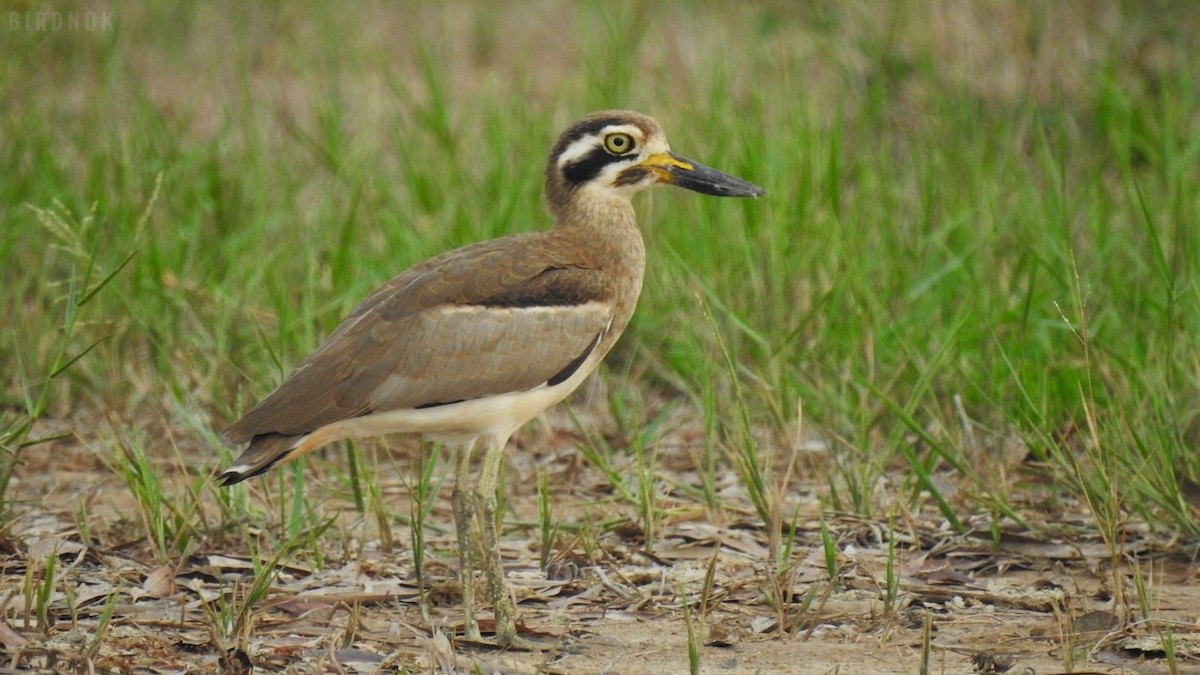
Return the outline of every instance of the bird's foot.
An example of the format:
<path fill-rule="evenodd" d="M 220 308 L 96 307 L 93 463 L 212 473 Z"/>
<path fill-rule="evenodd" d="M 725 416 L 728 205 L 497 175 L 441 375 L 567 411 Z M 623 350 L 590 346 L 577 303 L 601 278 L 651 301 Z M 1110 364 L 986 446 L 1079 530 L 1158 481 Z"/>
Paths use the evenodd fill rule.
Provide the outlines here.
<path fill-rule="evenodd" d="M 467 641 L 477 643 L 486 644 L 487 642 L 482 636 L 482 635 L 477 624 L 472 621 L 469 621 L 464 630 L 464 639 Z"/>
<path fill-rule="evenodd" d="M 540 652 L 554 650 L 559 646 L 557 641 L 548 641 L 530 640 L 515 633 L 502 635 L 498 633 L 493 636 L 483 637 L 476 625 L 465 629 L 462 638 L 466 643 L 500 649 L 518 651 Z"/>
<path fill-rule="evenodd" d="M 557 647 L 557 641 L 553 641 L 543 642 L 531 640 L 523 637 L 518 634 L 514 626 L 509 627 L 509 629 L 503 629 L 498 624 L 495 639 L 495 645 L 506 649 L 522 651 L 547 651 Z"/>

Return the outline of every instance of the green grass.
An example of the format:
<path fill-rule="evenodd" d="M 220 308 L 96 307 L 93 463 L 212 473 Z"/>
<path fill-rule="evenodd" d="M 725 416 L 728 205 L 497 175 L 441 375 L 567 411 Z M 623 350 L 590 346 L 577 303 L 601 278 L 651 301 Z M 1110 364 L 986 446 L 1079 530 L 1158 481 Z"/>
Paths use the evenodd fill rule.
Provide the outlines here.
<path fill-rule="evenodd" d="M 1195 542 L 1200 524 L 1179 492 L 1180 479 L 1200 480 L 1200 175 L 1200 55 L 1174 26 L 1200 22 L 1200 11 L 1177 5 L 1174 19 L 1133 4 L 1115 5 L 1121 32 L 1092 34 L 1076 9 L 1008 8 L 1028 22 L 1021 45 L 990 44 L 985 19 L 956 41 L 929 37 L 927 4 L 732 7 L 715 3 L 583 4 L 559 12 L 567 45 L 556 47 L 516 16 L 361 15 L 320 5 L 255 7 L 237 21 L 231 4 L 118 6 L 113 33 L 10 33 L 0 48 L 0 311 L 11 320 L 0 334 L 0 503 L 9 514 L 11 479 L 45 436 L 34 422 L 56 420 L 95 444 L 142 504 L 141 523 L 163 557 L 201 545 L 295 542 L 328 525 L 319 503 L 302 495 L 304 475 L 281 471 L 254 488 L 267 503 L 196 481 L 230 459 L 213 434 L 280 381 L 367 292 L 414 262 L 455 245 L 549 225 L 539 195 L 545 153 L 564 125 L 594 108 L 631 107 L 659 118 L 678 152 L 764 185 L 763 200 L 717 200 L 665 189 L 635 199 L 648 241 L 650 268 L 638 314 L 609 363 L 634 389 L 609 395 L 620 432 L 582 444 L 649 539 L 662 519 L 652 461 L 661 417 L 640 402 L 650 391 L 696 411 L 705 438 L 692 493 L 713 516 L 746 506 L 784 535 L 796 519 L 783 484 L 792 474 L 799 427 L 831 448 L 823 500 L 836 510 L 883 521 L 929 506 L 952 528 L 1030 526 L 1023 514 L 1072 498 L 1086 503 L 1115 558 L 1124 523 L 1135 520 Z M 388 528 L 380 493 L 357 464 L 348 471 L 357 502 Z M 1056 29 L 1090 35 L 1087 56 L 1048 48 Z M 723 502 L 716 476 L 735 471 L 743 499 Z M 423 523 L 431 506 L 423 490 L 416 508 L 390 508 Z M 129 428 L 117 437 L 92 433 L 96 417 Z M 169 488 L 152 477 L 165 465 L 187 486 Z M 1025 461 L 1004 463 L 1005 447 L 1025 447 Z M 441 484 L 424 467 L 412 485 Z M 252 533 L 246 523 L 266 521 L 273 534 Z M 1003 73 L 1027 74 L 1015 92 Z M 422 21 L 459 21 L 443 32 Z M 542 513 L 543 544 L 554 538 Z"/>

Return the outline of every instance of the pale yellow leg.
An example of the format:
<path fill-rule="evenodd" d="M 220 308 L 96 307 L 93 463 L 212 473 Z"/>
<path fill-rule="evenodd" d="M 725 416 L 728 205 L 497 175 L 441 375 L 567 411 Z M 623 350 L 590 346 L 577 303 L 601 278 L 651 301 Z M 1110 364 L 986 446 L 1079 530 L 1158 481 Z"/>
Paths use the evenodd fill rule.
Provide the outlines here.
<path fill-rule="evenodd" d="M 498 645 L 531 648 L 537 647 L 517 635 L 515 624 L 515 604 L 504 574 L 500 558 L 496 522 L 497 494 L 497 478 L 503 459 L 507 439 L 488 438 L 487 445 L 476 492 L 477 508 L 476 514 L 483 537 L 483 567 L 488 581 L 489 593 L 493 606 L 496 628 L 496 641 Z"/>
<path fill-rule="evenodd" d="M 477 550 L 473 530 L 476 513 L 475 500 L 470 479 L 470 461 L 474 444 L 473 440 L 460 448 L 454 489 L 452 495 L 452 502 L 460 560 L 460 569 L 459 573 L 462 590 L 462 599 L 465 618 L 465 638 L 479 643 L 482 639 L 475 615 L 475 588 L 474 573 L 476 568 Z"/>

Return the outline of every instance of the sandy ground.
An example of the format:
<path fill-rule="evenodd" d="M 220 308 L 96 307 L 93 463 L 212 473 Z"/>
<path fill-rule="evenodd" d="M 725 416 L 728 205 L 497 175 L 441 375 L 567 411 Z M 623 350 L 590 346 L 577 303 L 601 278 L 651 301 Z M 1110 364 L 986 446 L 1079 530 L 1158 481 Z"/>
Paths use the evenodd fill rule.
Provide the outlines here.
<path fill-rule="evenodd" d="M 1171 672 L 1163 641 L 1173 643 L 1178 672 L 1200 672 L 1200 575 L 1180 548 L 1130 523 L 1113 573 L 1110 553 L 1081 509 L 1062 504 L 1052 520 L 1030 510 L 1036 533 L 1002 526 L 998 546 L 982 519 L 960 534 L 948 530 L 933 508 L 894 518 L 893 598 L 888 601 L 888 521 L 825 512 L 826 527 L 837 550 L 832 576 L 822 543 L 818 444 L 787 490 L 789 510 L 798 514 L 790 556 L 781 568 L 773 566 L 769 532 L 748 506 L 711 512 L 681 488 L 694 480 L 683 430 L 665 439 L 656 461 L 662 494 L 649 548 L 633 507 L 616 498 L 606 479 L 571 448 L 579 439 L 556 425 L 544 453 L 514 450 L 502 556 L 519 601 L 519 628 L 546 651 L 504 651 L 464 640 L 448 489 L 443 489 L 426 522 L 424 584 L 416 579 L 406 498 L 415 446 L 370 450 L 390 524 L 385 537 L 376 517 L 359 515 L 336 476 L 345 456 L 335 451 L 313 463 L 305 493 L 319 520 L 331 520 L 328 530 L 278 563 L 265 598 L 247 602 L 257 566 L 265 569 L 278 551 L 279 519 L 220 524 L 212 487 L 199 490 L 197 538 L 164 555 L 147 539 L 142 507 L 114 469 L 114 449 L 93 440 L 64 440 L 29 456 L 13 486 L 18 500 L 0 546 L 0 596 L 6 603 L 0 637 L 9 669 L 135 673 L 264 672 L 432 672 L 675 673 L 689 670 L 689 621 L 703 673 L 918 673 L 925 653 L 931 673 Z M 165 489 L 178 506 L 192 499 L 187 485 L 204 484 L 197 467 L 217 465 L 197 447 L 161 468 Z M 541 568 L 536 489 L 538 471 L 548 472 L 557 532 L 551 575 Z M 250 497 L 276 514 L 291 497 L 277 488 L 289 480 L 251 484 Z M 50 559 L 56 562 L 45 618 L 36 611 Z M 729 504 L 745 503 L 731 475 L 717 487 Z"/>

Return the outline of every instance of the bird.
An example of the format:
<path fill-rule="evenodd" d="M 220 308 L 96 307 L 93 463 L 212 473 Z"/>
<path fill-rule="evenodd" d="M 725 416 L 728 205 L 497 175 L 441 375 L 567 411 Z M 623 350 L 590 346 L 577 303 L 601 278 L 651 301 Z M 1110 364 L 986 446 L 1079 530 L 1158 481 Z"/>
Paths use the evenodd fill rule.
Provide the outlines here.
<path fill-rule="evenodd" d="M 456 449 L 456 477 L 451 497 L 459 554 L 465 638 L 483 643 L 475 611 L 474 582 L 477 566 L 482 565 L 494 617 L 494 644 L 503 647 L 531 647 L 516 631 L 514 602 L 501 566 L 495 517 L 497 478 L 509 439 L 516 430 L 569 395 L 595 370 L 629 324 L 643 284 L 646 251 L 631 199 L 636 193 L 656 185 L 671 185 L 711 196 L 759 197 L 763 188 L 672 152 L 661 126 L 652 118 L 634 111 L 612 110 L 592 113 L 566 129 L 553 145 L 544 172 L 544 198 L 554 227 L 470 244 L 416 264 L 376 289 L 275 389 L 222 433 L 227 443 L 248 446 L 216 479 L 221 486 L 233 485 L 334 442 L 400 433 L 417 434 Z M 483 449 L 477 480 L 469 479 L 476 448 Z"/>

